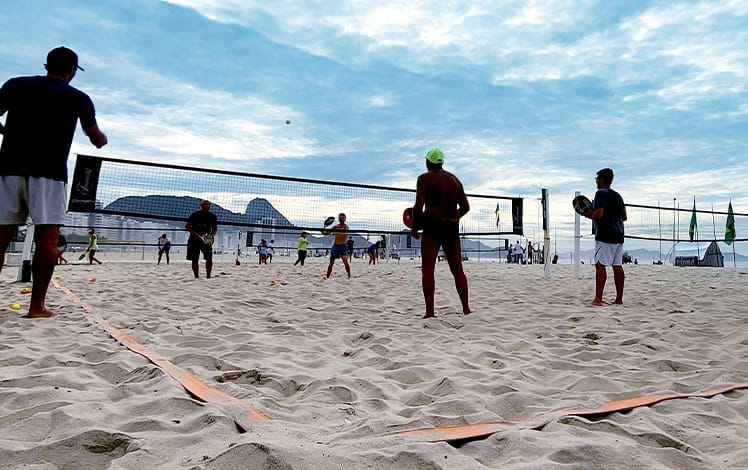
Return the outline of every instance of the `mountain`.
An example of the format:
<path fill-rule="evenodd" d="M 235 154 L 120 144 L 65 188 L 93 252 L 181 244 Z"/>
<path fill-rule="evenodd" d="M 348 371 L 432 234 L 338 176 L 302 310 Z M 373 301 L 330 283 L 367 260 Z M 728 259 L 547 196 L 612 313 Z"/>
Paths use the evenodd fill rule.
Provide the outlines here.
<path fill-rule="evenodd" d="M 202 199 L 188 196 L 176 197 L 178 196 L 150 195 L 148 196 L 126 196 L 117 199 L 103 208 L 103 212 L 125 215 L 137 220 L 153 219 L 186 220 L 192 212 L 199 210 Z M 292 223 L 278 211 L 264 198 L 254 198 L 247 206 L 244 213 L 238 213 L 227 210 L 214 203 L 211 207 L 211 211 L 218 217 L 219 223 L 241 225 L 261 224 L 265 223 L 280 226 L 294 227 Z"/>
<path fill-rule="evenodd" d="M 247 206 L 244 213 L 245 220 L 249 220 L 250 222 L 259 224 L 263 223 L 263 219 L 268 225 L 280 226 L 283 227 L 288 226 L 292 227 L 293 225 L 290 221 L 277 210 L 274 207 L 270 202 L 262 198 L 254 198 Z"/>

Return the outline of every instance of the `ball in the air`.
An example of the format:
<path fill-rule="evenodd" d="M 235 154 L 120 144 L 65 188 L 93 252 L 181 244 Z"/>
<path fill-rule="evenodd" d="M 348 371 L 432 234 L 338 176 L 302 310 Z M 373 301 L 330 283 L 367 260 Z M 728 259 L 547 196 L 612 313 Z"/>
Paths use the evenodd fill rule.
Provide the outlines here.
<path fill-rule="evenodd" d="M 291 121 L 290 120 L 286 120 L 285 123 L 286 125 L 290 125 Z"/>

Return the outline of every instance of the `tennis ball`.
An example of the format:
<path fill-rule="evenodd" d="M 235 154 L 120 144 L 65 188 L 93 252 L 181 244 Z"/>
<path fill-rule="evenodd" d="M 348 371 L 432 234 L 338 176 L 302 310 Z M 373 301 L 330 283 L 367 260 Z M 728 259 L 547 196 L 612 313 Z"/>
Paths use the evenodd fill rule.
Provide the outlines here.
<path fill-rule="evenodd" d="M 273 278 L 270 282 L 271 287 L 272 286 L 276 285 L 277 281 L 274 279 Z"/>
<path fill-rule="evenodd" d="M 33 291 L 29 288 L 22 288 L 20 291 L 21 294 L 29 294 Z"/>
<path fill-rule="evenodd" d="M 19 310 L 21 309 L 21 305 L 16 303 L 12 304 L 8 307 L 12 310 Z"/>
<path fill-rule="evenodd" d="M 286 125 L 290 125 L 291 121 L 290 120 L 286 120 L 285 123 Z"/>

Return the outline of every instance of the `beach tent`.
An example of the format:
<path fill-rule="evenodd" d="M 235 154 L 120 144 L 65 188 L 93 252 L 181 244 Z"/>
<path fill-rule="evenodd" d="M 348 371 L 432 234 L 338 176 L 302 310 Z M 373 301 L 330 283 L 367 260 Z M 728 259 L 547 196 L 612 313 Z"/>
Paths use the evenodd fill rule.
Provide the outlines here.
<path fill-rule="evenodd" d="M 724 258 L 718 245 L 714 240 L 710 242 L 681 242 L 676 244 L 674 248 L 674 266 L 697 266 L 724 267 Z"/>

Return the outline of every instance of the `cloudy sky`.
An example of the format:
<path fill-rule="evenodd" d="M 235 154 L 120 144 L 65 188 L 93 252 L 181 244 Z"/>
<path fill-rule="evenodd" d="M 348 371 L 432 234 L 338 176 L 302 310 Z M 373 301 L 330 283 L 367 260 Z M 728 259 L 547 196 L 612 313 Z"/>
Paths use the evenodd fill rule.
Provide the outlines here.
<path fill-rule="evenodd" d="M 97 152 L 79 132 L 72 152 L 212 168 L 412 188 L 423 167 L 423 153 L 438 145 L 446 153 L 446 168 L 459 176 L 470 193 L 528 197 L 527 213 L 533 214 L 541 186 L 550 190 L 552 226 L 566 237 L 574 220 L 569 202 L 576 189 L 592 196 L 596 169 L 608 166 L 617 171 L 614 185 L 629 203 L 689 206 L 695 196 L 698 209 L 725 211 L 731 198 L 736 212 L 748 213 L 748 1 L 549 0 L 393 1 L 112 0 L 3 0 L 0 81 L 18 75 L 42 74 L 46 51 L 61 44 L 77 50 L 83 68 L 73 83 L 95 99 L 100 127 L 109 135 L 110 145 Z M 738 237 L 746 235 L 742 219 L 738 217 Z"/>

